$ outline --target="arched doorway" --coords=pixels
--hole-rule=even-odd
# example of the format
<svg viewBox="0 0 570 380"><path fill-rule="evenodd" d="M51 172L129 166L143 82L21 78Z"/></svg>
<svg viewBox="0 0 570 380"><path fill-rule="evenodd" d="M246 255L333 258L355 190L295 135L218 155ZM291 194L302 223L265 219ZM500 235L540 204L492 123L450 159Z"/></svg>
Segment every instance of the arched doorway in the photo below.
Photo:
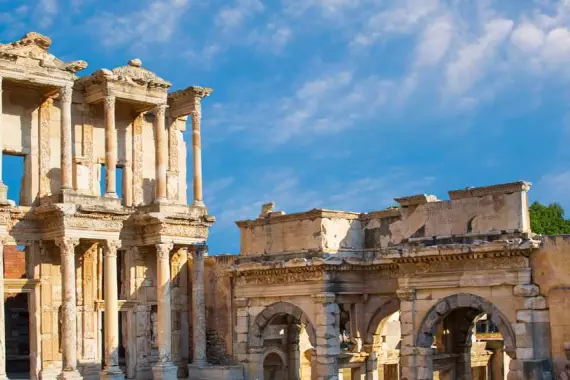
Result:
<svg viewBox="0 0 570 380"><path fill-rule="evenodd" d="M375 356L378 379L385 380L400 380L400 375L399 366L401 339L400 312L399 313L400 304L398 299L393 299L380 307L376 312L370 322L367 331L365 342L371 349Z"/></svg>
<svg viewBox="0 0 570 380"><path fill-rule="evenodd" d="M284 379L296 380L301 379L310 379L312 366L302 365L303 361L308 359L302 355L316 346L316 336L314 326L310 321L307 315L297 306L286 302L278 302L267 307L258 315L249 331L248 346L250 352L266 352L262 362L257 364L259 380L267 380L269 376L280 376L285 373ZM266 360L269 355L268 352L280 356L283 367L276 367L277 359L273 356L266 366Z"/></svg>
<svg viewBox="0 0 570 380"><path fill-rule="evenodd" d="M284 359L281 355L275 352L269 352L265 357L263 364L263 380L288 380L287 369L285 364Z"/></svg>
<svg viewBox="0 0 570 380"><path fill-rule="evenodd" d="M477 338L477 323L484 320L489 322L497 333L496 337L500 339L501 349L495 353L502 356L504 352L511 356L515 355L515 343L514 334L506 317L491 303L481 297L471 294L458 294L442 299L432 307L423 320L416 338L416 347L423 348L424 362L432 373L430 378L442 380L475 380L488 378L492 370L490 366L493 353L487 349L487 343L483 340ZM500 358L503 372L508 368Z"/></svg>

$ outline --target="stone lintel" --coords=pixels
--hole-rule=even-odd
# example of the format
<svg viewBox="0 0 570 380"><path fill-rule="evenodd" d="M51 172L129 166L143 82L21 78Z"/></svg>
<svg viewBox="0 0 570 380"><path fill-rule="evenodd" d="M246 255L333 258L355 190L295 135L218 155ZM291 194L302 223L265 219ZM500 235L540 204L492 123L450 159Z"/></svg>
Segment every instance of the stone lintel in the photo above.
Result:
<svg viewBox="0 0 570 380"><path fill-rule="evenodd" d="M531 182L520 181L516 182L482 187L473 187L460 190L452 190L448 192L449 196L451 200L456 200L468 198L481 197L489 195L494 195L507 194L519 192L526 192L530 190Z"/></svg>
<svg viewBox="0 0 570 380"><path fill-rule="evenodd" d="M176 118L189 115L196 111L196 105L201 99L210 95L214 91L210 88L206 88L198 86L191 86L185 89L173 92L168 94L168 103L171 117Z"/></svg>
<svg viewBox="0 0 570 380"><path fill-rule="evenodd" d="M401 205L399 206L406 207L415 206L427 203L439 201L435 195L421 194L417 194L419 195L415 195L398 198L394 198L395 201Z"/></svg>
<svg viewBox="0 0 570 380"><path fill-rule="evenodd" d="M319 218L323 219L327 218L334 219L345 219L352 220L359 219L361 214L356 212L337 211L324 209L315 209L305 212L286 214L277 213L269 217L250 220L237 221L235 222L240 228L244 228L268 224L281 223L303 220L311 220Z"/></svg>

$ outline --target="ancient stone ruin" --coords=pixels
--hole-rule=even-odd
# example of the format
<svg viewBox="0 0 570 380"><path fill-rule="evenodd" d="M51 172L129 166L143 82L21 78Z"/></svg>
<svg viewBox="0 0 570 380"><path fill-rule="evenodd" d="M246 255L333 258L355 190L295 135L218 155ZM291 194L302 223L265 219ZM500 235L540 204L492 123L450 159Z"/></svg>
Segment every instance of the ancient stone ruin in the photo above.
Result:
<svg viewBox="0 0 570 380"><path fill-rule="evenodd" d="M64 62L49 53L50 38L31 32L18 41L0 46L0 147L4 157L14 155L22 157L24 166L19 199L9 199L0 171L0 243L3 302L0 308L0 380L21 374L28 379L108 379L317 380L342 379L375 380L482 379L489 380L570 379L570 238L566 236L538 236L531 231L528 207L529 183L521 182L450 191L448 201L430 195L414 195L396 199L397 207L365 213L322 210L286 214L272 202L262 205L258 219L239 221L241 248L239 255L208 255L206 242L213 219L203 203L201 165L201 103L213 90L196 86L170 93L170 83L146 69L137 58L116 69L102 69L81 77L76 74L87 66L86 61ZM187 201L186 124L192 125L192 199Z"/></svg>

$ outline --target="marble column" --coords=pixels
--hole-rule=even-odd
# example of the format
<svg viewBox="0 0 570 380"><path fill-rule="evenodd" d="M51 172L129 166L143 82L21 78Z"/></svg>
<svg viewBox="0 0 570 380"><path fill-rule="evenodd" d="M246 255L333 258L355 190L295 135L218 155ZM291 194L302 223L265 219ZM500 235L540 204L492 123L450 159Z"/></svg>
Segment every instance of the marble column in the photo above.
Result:
<svg viewBox="0 0 570 380"><path fill-rule="evenodd" d="M165 121L167 105L158 105L155 109L155 123L154 121L156 141L155 149L155 164L156 176L155 199L156 202L164 202L167 198L167 178L168 156L167 135L166 137Z"/></svg>
<svg viewBox="0 0 570 380"><path fill-rule="evenodd" d="M2 93L3 93L2 86L2 78L0 75L0 201L7 201L7 186L3 183L2 176L2 159L3 159L2 155L4 147L3 130L3 126L2 115L3 111L2 98L3 100Z"/></svg>
<svg viewBox="0 0 570 380"><path fill-rule="evenodd" d="M67 238L62 238L55 241L56 245L60 248L61 257L62 305L61 339L62 345L62 372L58 375L57 379L80 379L82 378L77 369L77 325L76 284L75 247L79 244L79 239Z"/></svg>
<svg viewBox="0 0 570 380"><path fill-rule="evenodd" d="M172 242L156 244L157 268L157 309L158 319L157 336L159 356L158 362L153 368L153 379L158 380L173 380L177 378L177 367L172 363L171 348L171 296L170 273L170 252L173 246Z"/></svg>
<svg viewBox="0 0 570 380"><path fill-rule="evenodd" d="M60 188L64 190L73 188L72 179L72 134L71 111L72 95L73 89L72 84L68 84L60 89L61 109L61 137L60 135L61 143L61 179Z"/></svg>
<svg viewBox="0 0 570 380"><path fill-rule="evenodd" d="M119 347L119 323L117 269L117 250L121 243L117 241L105 241L103 245L104 251L104 320L105 342L105 365L101 375L101 379L125 379L124 375L119 366L119 357L118 353Z"/></svg>
<svg viewBox="0 0 570 380"><path fill-rule="evenodd" d="M105 196L108 197L117 198L116 187L116 174L117 152L117 147L115 121L115 106L116 100L115 96L106 96L104 99L104 110L105 132L105 162L106 184L106 189Z"/></svg>
<svg viewBox="0 0 570 380"><path fill-rule="evenodd" d="M123 204L126 206L132 206L133 200L133 176L132 165L130 161L127 161L123 169L123 187L122 185L123 191Z"/></svg>
<svg viewBox="0 0 570 380"><path fill-rule="evenodd" d="M193 263L192 296L192 311L193 321L192 325L193 331L193 365L200 366L207 364L206 349L206 328L205 311L204 288L204 258L207 254L207 245L195 246L194 252Z"/></svg>
<svg viewBox="0 0 570 380"><path fill-rule="evenodd" d="M200 98L196 98L194 110L192 114L192 128L193 138L192 137L193 150L193 204L197 206L203 206L202 183L202 162L201 151L201 103Z"/></svg>
<svg viewBox="0 0 570 380"><path fill-rule="evenodd" d="M5 336L5 316L4 293L4 241L0 239L0 294L2 295L2 299L0 303L0 380L7 379L6 372L6 358L5 351L6 353Z"/></svg>

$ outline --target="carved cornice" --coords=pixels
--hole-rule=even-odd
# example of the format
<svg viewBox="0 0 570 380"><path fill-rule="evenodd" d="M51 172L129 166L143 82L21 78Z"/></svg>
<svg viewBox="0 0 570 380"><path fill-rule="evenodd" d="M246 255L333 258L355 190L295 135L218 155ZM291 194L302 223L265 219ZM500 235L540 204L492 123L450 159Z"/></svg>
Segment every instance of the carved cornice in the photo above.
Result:
<svg viewBox="0 0 570 380"><path fill-rule="evenodd" d="M234 222L241 228L244 228L269 224L311 219L320 218L347 219L352 220L360 218L360 213L351 212L335 211L323 209L314 209L307 212L278 215L274 215L269 217L261 218L254 220L247 220Z"/></svg>
<svg viewBox="0 0 570 380"><path fill-rule="evenodd" d="M512 183L501 184L490 186L473 188L469 188L460 190L452 190L448 192L450 199L453 200L468 198L480 197L490 195L496 195L514 193L521 192L525 192L529 191L532 184L530 182L521 181Z"/></svg>

